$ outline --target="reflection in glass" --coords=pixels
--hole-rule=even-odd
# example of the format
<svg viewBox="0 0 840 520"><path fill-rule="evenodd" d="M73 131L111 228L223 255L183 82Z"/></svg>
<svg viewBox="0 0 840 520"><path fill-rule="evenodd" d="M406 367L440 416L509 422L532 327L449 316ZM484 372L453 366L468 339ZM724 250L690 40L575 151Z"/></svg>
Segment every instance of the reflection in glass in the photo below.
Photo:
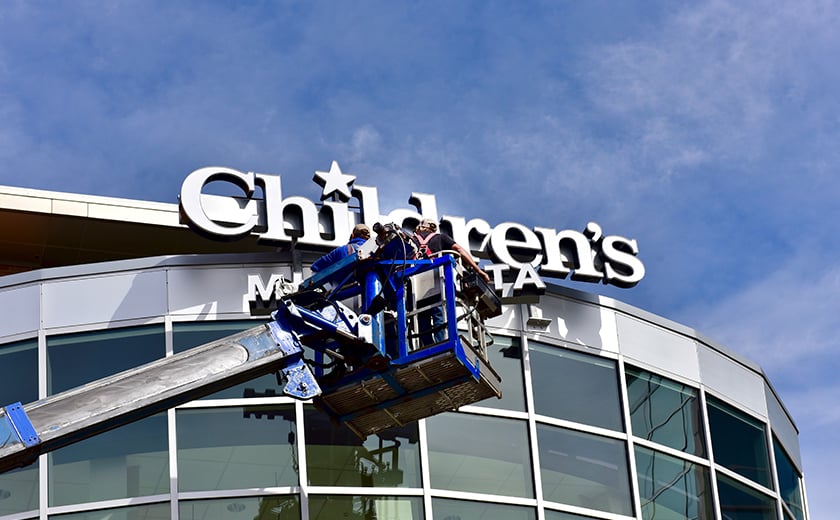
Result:
<svg viewBox="0 0 840 520"><path fill-rule="evenodd" d="M804 520L804 513L802 504L801 483L801 477L790 459L784 451L776 438L773 443L778 478L779 492L784 502L790 510L796 520Z"/></svg>
<svg viewBox="0 0 840 520"><path fill-rule="evenodd" d="M297 451L294 406L290 404L206 409L181 409L177 411L177 451L179 482L179 491L196 491L288 486L298 485Z"/></svg>
<svg viewBox="0 0 840 520"><path fill-rule="evenodd" d="M626 378L631 417L632 432L635 436L701 457L705 456L701 415L697 390L639 369L627 367Z"/></svg>
<svg viewBox="0 0 840 520"><path fill-rule="evenodd" d="M38 364L37 339L33 339L0 346L0 406L5 406L17 402L25 404L36 401L38 397Z"/></svg>
<svg viewBox="0 0 840 520"><path fill-rule="evenodd" d="M169 492L169 469L167 448L167 420L163 413L132 423L57 450L49 454L49 504L54 506L132 497L155 495Z"/></svg>
<svg viewBox="0 0 840 520"><path fill-rule="evenodd" d="M537 423L537 427L543 494L546 500L599 510L628 516L633 515L626 444L622 441Z"/></svg>
<svg viewBox="0 0 840 520"><path fill-rule="evenodd" d="M27 467L0 474L0 516L36 510L39 508L39 494L38 465L34 464Z"/></svg>
<svg viewBox="0 0 840 520"><path fill-rule="evenodd" d="M500 376L502 381L501 385L502 399L488 399L475 404L480 406L518 411L526 411L522 361L522 349L520 339L493 334L494 341L492 345L488 346L487 351L490 364Z"/></svg>
<svg viewBox="0 0 840 520"><path fill-rule="evenodd" d="M741 484L718 473L717 484L722 520L772 520L776 519L774 500L770 497Z"/></svg>
<svg viewBox="0 0 840 520"><path fill-rule="evenodd" d="M584 516L566 512L556 511L545 509L545 520L594 520L594 517Z"/></svg>
<svg viewBox="0 0 840 520"><path fill-rule="evenodd" d="M735 472L767 487L771 487L768 451L764 428L760 422L710 396L708 402L708 413L714 458L716 462Z"/></svg>
<svg viewBox="0 0 840 520"><path fill-rule="evenodd" d="M359 495L310 495L309 500L309 520L334 520L338 519L359 520L420 520L424 518L423 511L422 497L371 496Z"/></svg>
<svg viewBox="0 0 840 520"><path fill-rule="evenodd" d="M171 511L169 502L164 503L152 504L119 508L98 510L58 515L50 515L49 519L72 520L134 520L138 519L149 520L169 520L171 517Z"/></svg>
<svg viewBox="0 0 840 520"><path fill-rule="evenodd" d="M273 496L253 497L235 497L220 499L180 501L179 506L179 520L213 520L217 519L232 520L301 520L300 501L297 495L277 495Z"/></svg>
<svg viewBox="0 0 840 520"><path fill-rule="evenodd" d="M173 324L173 352L177 354L191 348L205 344L260 325L261 321L249 320L241 320L239 321L200 322L177 323ZM282 390L278 385L275 374L267 374L251 380L217 392L205 397L205 399L228 399L248 397L267 397L283 395Z"/></svg>
<svg viewBox="0 0 840 520"><path fill-rule="evenodd" d="M332 424L329 416L307 405L304 416L308 481L310 485L366 487L421 487L419 444L418 439L418 423L414 423L369 436L363 442L346 427Z"/></svg>
<svg viewBox="0 0 840 520"><path fill-rule="evenodd" d="M0 346L0 406L5 406L18 402L25 404L38 400L38 376L37 339L33 339ZM0 516L38 509L39 503L38 496L39 492L38 469L37 463L27 467L0 474Z"/></svg>
<svg viewBox="0 0 840 520"><path fill-rule="evenodd" d="M710 519L714 518L708 469L704 467L639 446L635 446L637 478L640 491L642 518L649 520L666 518L675 520Z"/></svg>
<svg viewBox="0 0 840 520"><path fill-rule="evenodd" d="M47 337L48 371L48 389L50 394L55 394L164 357L165 353L165 341L163 325L134 327Z"/></svg>
<svg viewBox="0 0 840 520"><path fill-rule="evenodd" d="M534 494L527 426L526 421L453 413L447 413L426 419L428 442L430 478L432 488L533 498Z"/></svg>
<svg viewBox="0 0 840 520"><path fill-rule="evenodd" d="M493 503L437 498L432 499L433 520L536 520L536 515L535 509L528 507Z"/></svg>
<svg viewBox="0 0 840 520"><path fill-rule="evenodd" d="M620 404L618 380L615 361L567 350L530 340L528 344L533 384L536 413L548 416L619 431L623 430L623 424Z"/></svg>

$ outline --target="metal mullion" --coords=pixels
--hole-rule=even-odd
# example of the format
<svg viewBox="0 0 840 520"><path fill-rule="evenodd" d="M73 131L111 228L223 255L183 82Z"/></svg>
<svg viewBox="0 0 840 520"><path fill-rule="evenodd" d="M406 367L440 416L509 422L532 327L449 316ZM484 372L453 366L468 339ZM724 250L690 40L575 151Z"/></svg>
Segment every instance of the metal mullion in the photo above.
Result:
<svg viewBox="0 0 840 520"><path fill-rule="evenodd" d="M545 520L545 515L543 507L544 500L541 475L541 467L538 444L538 436L535 410L534 395L530 365L529 339L524 331L520 334L520 340L522 352L522 369L523 373L527 418L531 456L532 478L534 486L534 495L536 499L538 520ZM527 310L526 304L519 305L520 318L524 317Z"/></svg>
<svg viewBox="0 0 840 520"><path fill-rule="evenodd" d="M619 354L617 365L619 380L620 397L624 422L624 428L627 434L626 445L630 476L629 474L633 505L636 518L641 518L642 512L640 490L638 483L638 476L636 464L635 447L632 430L632 425L629 407L629 399L627 390L625 369L623 355Z"/></svg>

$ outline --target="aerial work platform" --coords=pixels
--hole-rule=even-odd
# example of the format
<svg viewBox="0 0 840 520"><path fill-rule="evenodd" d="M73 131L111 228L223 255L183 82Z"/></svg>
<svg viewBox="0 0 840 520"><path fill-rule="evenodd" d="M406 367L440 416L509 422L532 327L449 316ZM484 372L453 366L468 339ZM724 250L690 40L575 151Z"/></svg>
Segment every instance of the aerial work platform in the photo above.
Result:
<svg viewBox="0 0 840 520"><path fill-rule="evenodd" d="M487 360L487 345L493 342L484 325L485 318L501 313L500 306L486 305L489 289L479 290L453 256L447 255L431 260L380 260L362 257L358 251L333 267L302 282L298 291L280 296L271 322L26 405L15 403L0 409L0 472L31 464L37 456L267 373L276 373L285 395L300 400L310 400L336 422L344 423L361 438L491 397L501 397L500 379Z"/></svg>

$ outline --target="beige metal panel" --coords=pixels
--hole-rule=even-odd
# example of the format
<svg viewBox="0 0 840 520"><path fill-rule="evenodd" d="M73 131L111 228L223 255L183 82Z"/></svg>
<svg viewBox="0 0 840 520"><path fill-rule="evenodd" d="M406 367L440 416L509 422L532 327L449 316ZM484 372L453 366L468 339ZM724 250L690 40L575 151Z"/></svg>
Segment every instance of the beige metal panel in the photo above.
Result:
<svg viewBox="0 0 840 520"><path fill-rule="evenodd" d="M108 323L123 320L149 318L161 316L166 313L166 280L165 271L161 269L147 272L131 272L98 277L54 281L46 282L43 287L44 327L51 328L97 323Z"/></svg>
<svg viewBox="0 0 840 520"><path fill-rule="evenodd" d="M258 265L223 268L215 267L171 268L168 273L169 310L172 315L196 315L210 318L221 314L250 312L249 296L253 294L253 288L249 282L249 277L258 277L258 280L264 287L268 285L273 276L278 277L282 275L286 281L291 278L291 269L287 266Z"/></svg>
<svg viewBox="0 0 840 520"><path fill-rule="evenodd" d="M701 379L701 374L695 341L686 337L650 323L624 315L620 314L616 317L620 351L630 362L637 360L646 366L670 373L685 379L699 383Z"/></svg>
<svg viewBox="0 0 840 520"><path fill-rule="evenodd" d="M529 315L523 317L527 331L546 337L557 339L570 343L606 351L617 353L618 349L616 330L615 314L612 310L588 303L566 298L543 295L539 304L525 306ZM541 329L538 324L541 318L548 327Z"/></svg>
<svg viewBox="0 0 840 520"><path fill-rule="evenodd" d="M758 414L762 417L767 417L768 411L765 396L765 383L762 376L734 360L702 344L698 344L698 355L702 380L705 386L717 394L727 398L739 408L745 408Z"/></svg>
<svg viewBox="0 0 840 520"><path fill-rule="evenodd" d="M40 323L40 283L0 291L0 330L3 336L11 336L23 333L37 331Z"/></svg>

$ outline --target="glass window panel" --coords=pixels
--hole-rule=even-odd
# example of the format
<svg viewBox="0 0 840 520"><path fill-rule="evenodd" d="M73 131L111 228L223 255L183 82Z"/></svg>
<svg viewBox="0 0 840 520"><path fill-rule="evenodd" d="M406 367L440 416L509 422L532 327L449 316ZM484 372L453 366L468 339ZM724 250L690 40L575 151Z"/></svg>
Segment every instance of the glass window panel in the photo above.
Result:
<svg viewBox="0 0 840 520"><path fill-rule="evenodd" d="M171 510L169 502L164 503L151 504L127 507L74 513L57 515L49 515L49 519L64 520L167 520L171 519Z"/></svg>
<svg viewBox="0 0 840 520"><path fill-rule="evenodd" d="M771 487L767 444L763 425L756 420L714 398L710 397L708 401L708 411L714 458L716 462L735 472L767 487Z"/></svg>
<svg viewBox="0 0 840 520"><path fill-rule="evenodd" d="M430 480L433 488L533 498L534 494L527 426L526 421L453 413L446 413L426 419L429 459Z"/></svg>
<svg viewBox="0 0 840 520"><path fill-rule="evenodd" d="M317 410L311 406L305 406L305 420L307 472L310 485L360 487L421 487L418 423L414 423L369 436L363 442L346 427L332 424L328 415Z"/></svg>
<svg viewBox="0 0 840 520"><path fill-rule="evenodd" d="M424 519L422 497L375 496L355 495L309 495L309 520L334 520L338 519L361 520L420 520Z"/></svg>
<svg viewBox="0 0 840 520"><path fill-rule="evenodd" d="M219 519L232 520L300 520L301 516L300 507L300 501L297 495L279 496L249 497L234 497L222 499L181 501L179 505L179 520L215 520Z"/></svg>
<svg viewBox="0 0 840 520"><path fill-rule="evenodd" d="M633 511L625 442L543 424L537 424L537 429L543 493L546 500L631 516Z"/></svg>
<svg viewBox="0 0 840 520"><path fill-rule="evenodd" d="M49 337L47 339L49 394L55 394L161 358L165 356L165 339L163 325L156 326L134 327L119 329L80 333Z"/></svg>
<svg viewBox="0 0 840 520"><path fill-rule="evenodd" d="M0 516L36 510L39 508L39 491L38 468L37 463L27 467L0 474Z"/></svg>
<svg viewBox="0 0 840 520"><path fill-rule="evenodd" d="M261 321L249 320L234 321L175 323L173 327L173 352L178 353L228 336L260 325ZM204 399L215 399L278 396L282 395L282 388L278 386L276 377L274 373L264 375L209 395Z"/></svg>
<svg viewBox="0 0 840 520"><path fill-rule="evenodd" d="M675 520L714 519L714 514L708 468L639 446L635 447L637 477L640 493L642 514L642 518L647 520L662 519Z"/></svg>
<svg viewBox="0 0 840 520"><path fill-rule="evenodd" d="M701 457L705 457L704 435L697 390L642 370L626 367L626 379L631 418L632 431L635 436Z"/></svg>
<svg viewBox="0 0 840 520"><path fill-rule="evenodd" d="M784 451L776 439L774 437L774 450L778 480L779 491L784 502L797 520L804 520L804 514L802 502L801 485L801 477L790 459Z"/></svg>
<svg viewBox="0 0 840 520"><path fill-rule="evenodd" d="M619 431L623 429L616 365L614 361L571 351L529 340L528 344L533 385L536 413L548 416L601 427Z"/></svg>
<svg viewBox="0 0 840 520"><path fill-rule="evenodd" d="M37 340L33 339L0 346L0 407L19 402L24 404L36 401L38 397L38 363Z"/></svg>
<svg viewBox="0 0 840 520"><path fill-rule="evenodd" d="M522 361L522 349L520 339L493 334L494 342L487 348L488 358L491 366L501 377L502 399L488 399L475 404L479 406L519 411L526 411Z"/></svg>
<svg viewBox="0 0 840 520"><path fill-rule="evenodd" d="M195 491L287 486L298 485L297 447L294 406L290 404L206 409L179 409L176 415L177 437L178 483L179 491Z"/></svg>
<svg viewBox="0 0 840 520"><path fill-rule="evenodd" d="M513 505L493 503L437 498L432 499L433 520L536 520L536 512L533 508Z"/></svg>
<svg viewBox="0 0 840 520"><path fill-rule="evenodd" d="M594 517L585 516L559 511L545 509L545 520L594 520Z"/></svg>
<svg viewBox="0 0 840 520"><path fill-rule="evenodd" d="M131 497L155 495L169 492L169 473L166 413L154 416L129 424L49 453L49 503L54 506Z"/></svg>
<svg viewBox="0 0 840 520"><path fill-rule="evenodd" d="M741 484L718 473L717 484L722 520L774 520L776 508L772 498Z"/></svg>

